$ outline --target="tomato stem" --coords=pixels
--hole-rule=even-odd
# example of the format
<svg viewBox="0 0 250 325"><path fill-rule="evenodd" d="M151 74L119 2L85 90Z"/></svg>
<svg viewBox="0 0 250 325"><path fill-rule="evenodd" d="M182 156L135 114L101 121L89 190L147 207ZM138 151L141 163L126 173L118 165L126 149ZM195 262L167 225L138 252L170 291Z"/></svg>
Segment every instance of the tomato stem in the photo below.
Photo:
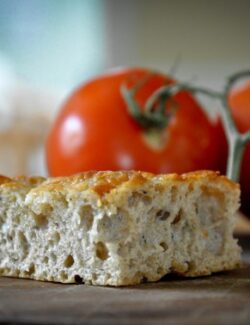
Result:
<svg viewBox="0 0 250 325"><path fill-rule="evenodd" d="M133 90L128 89L124 84L121 88L121 92L125 101L126 101L128 110L129 112L142 128L147 129L163 129L166 127L167 123L167 119L166 115L161 113L162 112L157 113L151 112L144 112L134 99L135 94Z"/></svg>
<svg viewBox="0 0 250 325"><path fill-rule="evenodd" d="M227 176L231 179L235 181L238 181L240 177L240 172L242 161L243 156L245 148L245 144L243 143L239 137L231 136L230 138L229 145L229 149L227 167Z"/></svg>
<svg viewBox="0 0 250 325"><path fill-rule="evenodd" d="M173 100L173 96L182 91L187 91L196 94L202 94L219 100L222 104L220 107L220 111L224 128L228 142L229 150L227 165L227 176L231 179L235 181L239 181L240 173L241 166L244 152L247 144L250 140L250 131L243 134L239 133L232 115L231 110L228 103L228 97L233 86L241 79L250 76L250 71L242 71L231 76L228 80L223 93L208 89L199 87L192 86L188 84L180 83L159 88L148 100L146 104L146 111L150 112L157 101L159 101L159 98L164 98L165 104L169 100Z"/></svg>
<svg viewBox="0 0 250 325"><path fill-rule="evenodd" d="M162 130L166 128L169 122L170 118L173 114L177 106L172 102L172 106L170 110L166 111L166 103L169 99L167 95L163 94L156 99L158 99L157 103L155 102L149 107L146 105L144 110L139 106L135 98L137 92L145 83L150 78L156 74L150 73L146 78L142 80L129 90L126 85L122 85L121 89L121 93L127 105L128 111L130 114L137 122L141 127L147 130Z"/></svg>

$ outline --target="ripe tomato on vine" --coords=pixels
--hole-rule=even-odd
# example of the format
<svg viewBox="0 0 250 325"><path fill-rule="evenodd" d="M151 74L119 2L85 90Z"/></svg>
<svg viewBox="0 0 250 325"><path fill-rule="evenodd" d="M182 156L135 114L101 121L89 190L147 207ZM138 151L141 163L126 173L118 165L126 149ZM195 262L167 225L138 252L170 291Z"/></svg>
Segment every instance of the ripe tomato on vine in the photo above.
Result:
<svg viewBox="0 0 250 325"><path fill-rule="evenodd" d="M220 146L217 137L217 129L206 115L192 95L185 91L181 91L173 98L177 108L174 112L170 110L164 101L155 103L153 110L147 110L147 101L154 92L167 85L176 82L169 77L159 73L140 68L113 71L89 81L78 88L65 102L49 134L46 147L48 169L51 176L57 176L68 175L89 170L142 170L157 173L164 173L175 172L180 173L203 169L218 169L218 161ZM121 91L122 87L128 92Z"/></svg>
<svg viewBox="0 0 250 325"><path fill-rule="evenodd" d="M232 90L229 97L229 104L231 108L233 117L235 121L237 127L240 132L244 133L250 130L250 82L246 82L240 87ZM242 194L241 197L242 209L246 214L250 216L250 142L245 150L241 168L240 179L241 190Z"/></svg>

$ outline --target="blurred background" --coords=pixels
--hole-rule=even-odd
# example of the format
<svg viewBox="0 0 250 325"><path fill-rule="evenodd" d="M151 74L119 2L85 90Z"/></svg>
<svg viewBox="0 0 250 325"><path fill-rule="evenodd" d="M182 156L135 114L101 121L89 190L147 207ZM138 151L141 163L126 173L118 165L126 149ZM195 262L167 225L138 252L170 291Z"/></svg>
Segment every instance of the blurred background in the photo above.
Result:
<svg viewBox="0 0 250 325"><path fill-rule="evenodd" d="M61 104L77 85L90 77L116 66L144 66L162 70L167 73L174 72L175 76L187 81L194 80L211 87L222 87L225 77L238 70L249 68L250 62L250 18L250 0L214 0L210 1L200 0L79 0L0 0L0 173L8 175L25 174L47 174L43 148L48 130Z"/></svg>

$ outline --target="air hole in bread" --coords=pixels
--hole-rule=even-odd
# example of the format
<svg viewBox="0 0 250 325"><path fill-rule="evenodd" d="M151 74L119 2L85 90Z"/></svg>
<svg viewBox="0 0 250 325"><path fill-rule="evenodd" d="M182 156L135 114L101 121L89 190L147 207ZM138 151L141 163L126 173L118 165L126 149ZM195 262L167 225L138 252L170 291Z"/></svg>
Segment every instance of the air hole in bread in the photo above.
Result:
<svg viewBox="0 0 250 325"><path fill-rule="evenodd" d="M8 241L12 241L13 239L13 235L8 233L7 235L7 239Z"/></svg>
<svg viewBox="0 0 250 325"><path fill-rule="evenodd" d="M182 219L183 213L182 209L180 209L173 221L173 222L171 223L176 224Z"/></svg>
<svg viewBox="0 0 250 325"><path fill-rule="evenodd" d="M148 195L146 191L143 191L143 193L142 200L145 205L148 205L152 203L152 198Z"/></svg>
<svg viewBox="0 0 250 325"><path fill-rule="evenodd" d="M134 259L130 259L129 262L128 266L129 264L129 268L133 268L136 264L136 261Z"/></svg>
<svg viewBox="0 0 250 325"><path fill-rule="evenodd" d="M106 246L103 242L100 242L96 243L96 255L99 259L104 260L106 260L108 257L108 250Z"/></svg>
<svg viewBox="0 0 250 325"><path fill-rule="evenodd" d="M160 192L160 193L164 191L164 186L161 184L155 184L154 189L156 190L154 191Z"/></svg>
<svg viewBox="0 0 250 325"><path fill-rule="evenodd" d="M166 242L161 242L160 245L163 249L165 252L168 248L168 246Z"/></svg>
<svg viewBox="0 0 250 325"><path fill-rule="evenodd" d="M157 270L158 275L159 274L163 274L164 272L163 268L162 267L158 267Z"/></svg>
<svg viewBox="0 0 250 325"><path fill-rule="evenodd" d="M171 198L173 202L177 200L177 195L178 191L176 186L173 186L171 190Z"/></svg>
<svg viewBox="0 0 250 325"><path fill-rule="evenodd" d="M50 257L53 263L55 263L57 259L57 256L52 252L50 255Z"/></svg>
<svg viewBox="0 0 250 325"><path fill-rule="evenodd" d="M105 231L109 231L110 230L112 226L112 222L110 217L109 217L105 214L102 219L100 219L97 225L97 230L98 232L101 231L105 229Z"/></svg>
<svg viewBox="0 0 250 325"><path fill-rule="evenodd" d="M136 271L135 278L137 278L138 279L140 283L144 283L148 281L148 279L145 275L145 274L139 271L137 273Z"/></svg>
<svg viewBox="0 0 250 325"><path fill-rule="evenodd" d="M35 267L33 263L31 264L30 265L29 269L24 271L24 275L26 276L30 276L35 273Z"/></svg>
<svg viewBox="0 0 250 325"><path fill-rule="evenodd" d="M83 224L86 225L87 230L90 230L92 226L93 222L93 210L91 206L89 205L85 205L80 208L79 216L80 218L80 224L83 225Z"/></svg>
<svg viewBox="0 0 250 325"><path fill-rule="evenodd" d="M27 239L25 235L22 231L19 231L18 233L18 237L20 248L21 253L22 251L22 259L24 259L28 254L29 248L29 244Z"/></svg>
<svg viewBox="0 0 250 325"><path fill-rule="evenodd" d="M189 272L193 272L191 271L195 270L196 266L195 262L191 261L188 261L186 262L187 266L187 271Z"/></svg>
<svg viewBox="0 0 250 325"><path fill-rule="evenodd" d="M136 206L140 201L147 205L151 204L152 200L152 198L148 195L146 191L142 191L144 192L133 192L131 196L128 199L128 205L131 207Z"/></svg>
<svg viewBox="0 0 250 325"><path fill-rule="evenodd" d="M59 232L56 231L52 233L50 237L50 241L49 239L50 244L53 243L58 243L60 240L60 236Z"/></svg>
<svg viewBox="0 0 250 325"><path fill-rule="evenodd" d="M47 271L43 271L41 274L41 279L46 279L48 276L48 272Z"/></svg>
<svg viewBox="0 0 250 325"><path fill-rule="evenodd" d="M21 231L18 232L18 237L19 241L22 246L27 246L28 244L27 238L26 238L25 234Z"/></svg>
<svg viewBox="0 0 250 325"><path fill-rule="evenodd" d="M170 212L168 211L163 210L159 210L156 214L156 219L161 220L159 221L163 221L168 220L166 219L170 216Z"/></svg>
<svg viewBox="0 0 250 325"><path fill-rule="evenodd" d="M20 224L20 215L16 215L14 219L13 220L14 223L19 224Z"/></svg>
<svg viewBox="0 0 250 325"><path fill-rule="evenodd" d="M42 203L40 209L41 207L41 211L39 211L47 215L51 213L53 211L53 207L48 203ZM63 198L62 201L65 201Z"/></svg>
<svg viewBox="0 0 250 325"><path fill-rule="evenodd" d="M34 219L37 226L38 227L46 227L48 223L47 216L43 214L36 214L35 216L34 214Z"/></svg>
<svg viewBox="0 0 250 325"><path fill-rule="evenodd" d="M36 239L36 232L34 231L32 231L30 235L30 238L31 240Z"/></svg>
<svg viewBox="0 0 250 325"><path fill-rule="evenodd" d="M85 283L83 281L83 278L78 275L75 275L74 278L75 282L79 284Z"/></svg>
<svg viewBox="0 0 250 325"><path fill-rule="evenodd" d="M61 279L64 281L66 281L68 278L68 276L66 272L65 271L61 271L60 274Z"/></svg>
<svg viewBox="0 0 250 325"><path fill-rule="evenodd" d="M149 267L150 267L156 263L156 259L157 259L155 255L150 255L152 256L147 257L146 261L146 265Z"/></svg>
<svg viewBox="0 0 250 325"><path fill-rule="evenodd" d="M72 266L74 263L74 257L73 259L72 255L68 255L65 260L64 262L64 266L68 268Z"/></svg>
<svg viewBox="0 0 250 325"><path fill-rule="evenodd" d="M105 277L106 281L108 280L112 277L110 273L107 273Z"/></svg>
<svg viewBox="0 0 250 325"><path fill-rule="evenodd" d="M43 259L43 263L47 264L49 260L48 257L49 256L44 256Z"/></svg>
<svg viewBox="0 0 250 325"><path fill-rule="evenodd" d="M35 265L32 263L29 268L28 275L33 275L31 274L35 273Z"/></svg>
<svg viewBox="0 0 250 325"><path fill-rule="evenodd" d="M140 283L144 283L148 282L148 278L146 276L142 276L141 281L140 279Z"/></svg>

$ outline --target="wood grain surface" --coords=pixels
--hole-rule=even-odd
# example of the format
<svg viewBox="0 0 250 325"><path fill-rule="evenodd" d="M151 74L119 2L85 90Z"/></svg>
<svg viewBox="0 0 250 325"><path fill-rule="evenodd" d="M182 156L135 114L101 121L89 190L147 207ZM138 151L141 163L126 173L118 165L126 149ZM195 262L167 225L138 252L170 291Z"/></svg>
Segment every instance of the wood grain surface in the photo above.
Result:
<svg viewBox="0 0 250 325"><path fill-rule="evenodd" d="M67 285L9 278L0 278L0 323L11 324L250 324L250 251L248 246L243 254L246 264L244 269L218 274L208 277L189 279L183 279L169 276L160 282L124 288L98 287L82 285ZM244 239L246 244L250 245L249 237Z"/></svg>

